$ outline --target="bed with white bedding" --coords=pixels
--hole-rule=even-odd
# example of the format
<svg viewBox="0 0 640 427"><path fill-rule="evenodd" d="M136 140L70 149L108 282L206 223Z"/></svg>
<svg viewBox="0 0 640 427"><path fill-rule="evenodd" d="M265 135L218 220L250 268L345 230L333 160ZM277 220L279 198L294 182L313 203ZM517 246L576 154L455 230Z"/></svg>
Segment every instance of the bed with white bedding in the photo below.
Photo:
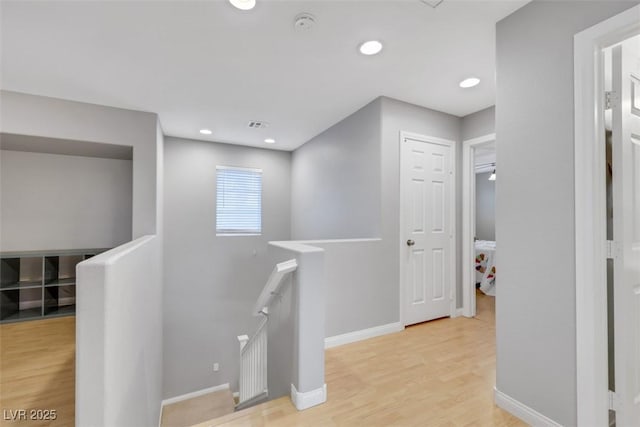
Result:
<svg viewBox="0 0 640 427"><path fill-rule="evenodd" d="M477 240L475 243L475 258L476 280L476 284L479 284L479 289L487 295L495 296L495 279L496 275L495 258L496 242L494 241Z"/></svg>

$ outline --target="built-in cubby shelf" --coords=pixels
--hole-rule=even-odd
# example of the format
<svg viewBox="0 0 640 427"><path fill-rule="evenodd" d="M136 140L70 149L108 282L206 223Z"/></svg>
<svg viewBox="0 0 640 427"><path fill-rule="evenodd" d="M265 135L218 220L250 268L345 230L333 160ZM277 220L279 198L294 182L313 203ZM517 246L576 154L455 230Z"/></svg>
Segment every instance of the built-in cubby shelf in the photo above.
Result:
<svg viewBox="0 0 640 427"><path fill-rule="evenodd" d="M0 252L0 323L5 323L61 316L75 315L76 265L80 262L108 249L79 249L77 250L37 251L9 252Z"/></svg>

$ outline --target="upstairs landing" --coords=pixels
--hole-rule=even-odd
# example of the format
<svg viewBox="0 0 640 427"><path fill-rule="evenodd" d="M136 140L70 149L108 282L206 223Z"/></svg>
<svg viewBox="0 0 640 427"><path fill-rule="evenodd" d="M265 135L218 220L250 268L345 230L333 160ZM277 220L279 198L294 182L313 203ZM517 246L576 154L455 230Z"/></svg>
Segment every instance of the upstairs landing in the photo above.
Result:
<svg viewBox="0 0 640 427"><path fill-rule="evenodd" d="M297 411L287 396L257 405L253 407L201 423L194 427L276 426L281 427L369 426L374 427L403 426L472 426L521 427L527 424L494 405L493 388L495 381L495 298L477 293L477 317L471 320L463 317L437 320L409 327L403 331L326 350L326 377L328 392L327 403L302 411Z"/></svg>

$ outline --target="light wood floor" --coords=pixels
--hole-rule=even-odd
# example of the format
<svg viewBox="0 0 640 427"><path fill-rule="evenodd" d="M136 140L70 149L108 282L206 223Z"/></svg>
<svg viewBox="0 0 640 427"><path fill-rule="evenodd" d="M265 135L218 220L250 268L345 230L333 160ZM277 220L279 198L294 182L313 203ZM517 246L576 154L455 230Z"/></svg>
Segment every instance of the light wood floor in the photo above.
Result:
<svg viewBox="0 0 640 427"><path fill-rule="evenodd" d="M200 425L198 427L221 426L458 426L525 426L521 421L494 406L492 391L495 379L495 327L494 298L478 294L478 316L474 319L444 319L410 327L402 332L326 350L326 380L328 388L328 402L299 413L286 396ZM75 317L0 325L0 410L31 409L57 409L57 419L53 422L9 422L0 414L0 426L74 426L75 348Z"/></svg>
<svg viewBox="0 0 640 427"><path fill-rule="evenodd" d="M526 426L523 422L498 408L493 404L493 387L495 383L495 319L494 298L478 293L477 298L478 317L474 319L459 318L439 320L409 327L405 331L327 350L326 355L326 379L329 397L325 404L300 412L294 408L287 396L202 424L196 427L225 426L436 426Z"/></svg>
<svg viewBox="0 0 640 427"><path fill-rule="evenodd" d="M30 321L0 325L0 426L18 427L23 426L75 426L75 316L51 319ZM29 410L56 410L56 419L52 421L30 419ZM15 421L4 420L11 417L9 411L20 409L27 410L27 419Z"/></svg>

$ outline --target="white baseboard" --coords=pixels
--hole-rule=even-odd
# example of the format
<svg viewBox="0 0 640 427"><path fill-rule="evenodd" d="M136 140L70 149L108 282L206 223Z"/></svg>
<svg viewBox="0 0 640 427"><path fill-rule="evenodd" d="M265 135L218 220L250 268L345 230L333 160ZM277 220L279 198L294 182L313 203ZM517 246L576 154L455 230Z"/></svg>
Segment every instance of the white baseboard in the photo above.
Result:
<svg viewBox="0 0 640 427"><path fill-rule="evenodd" d="M211 387L204 389L192 392L178 396L166 399L161 402L163 407L167 405L175 403L189 399L197 397L210 393L223 390L229 389L230 387L228 383L227 383Z"/></svg>
<svg viewBox="0 0 640 427"><path fill-rule="evenodd" d="M529 425L537 427L562 427L561 425L517 400L503 393L494 387L494 397L496 405L529 424Z"/></svg>
<svg viewBox="0 0 640 427"><path fill-rule="evenodd" d="M296 408L300 411L313 407L326 402L327 398L327 387L325 383L321 388L312 390L308 392L298 392L295 386L291 383L291 398L292 402Z"/></svg>
<svg viewBox="0 0 640 427"><path fill-rule="evenodd" d="M464 314L464 309L462 308L456 308L456 309L452 318L459 317L463 316Z"/></svg>
<svg viewBox="0 0 640 427"><path fill-rule="evenodd" d="M375 337L397 332L402 331L405 327L399 322L395 322L370 328L347 333L325 338L325 348L331 348Z"/></svg>

